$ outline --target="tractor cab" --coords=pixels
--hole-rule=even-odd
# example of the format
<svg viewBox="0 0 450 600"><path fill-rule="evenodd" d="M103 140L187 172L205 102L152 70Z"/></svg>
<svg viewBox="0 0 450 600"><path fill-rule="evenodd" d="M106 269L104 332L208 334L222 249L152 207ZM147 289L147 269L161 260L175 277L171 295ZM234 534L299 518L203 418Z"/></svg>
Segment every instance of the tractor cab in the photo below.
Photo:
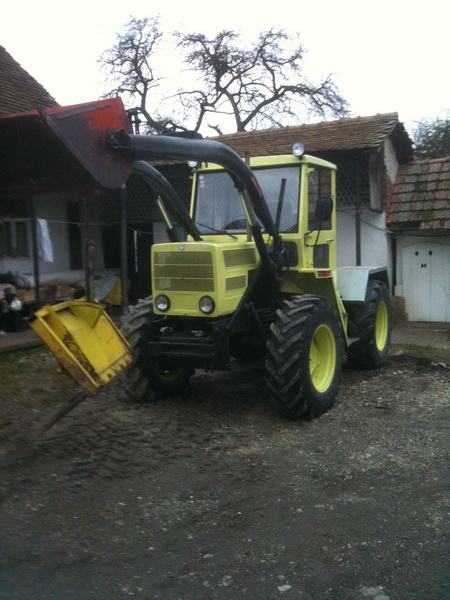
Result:
<svg viewBox="0 0 450 600"><path fill-rule="evenodd" d="M273 239L264 226L245 201L244 194L238 189L230 172L215 164L200 163L194 172L190 214L201 235L202 241L196 241L189 235L187 242L155 245L152 250L152 260L154 311L159 314L206 317L212 318L231 314L237 307L260 261L258 249L251 231L251 220L255 219L262 232L265 246L271 254ZM283 155L279 156L250 158L248 164L265 198L269 212L282 241L284 254L280 269L284 284L295 285L298 274L321 270L330 272L335 266L335 165L317 158L308 156ZM323 214L322 206L328 200L328 214Z"/></svg>

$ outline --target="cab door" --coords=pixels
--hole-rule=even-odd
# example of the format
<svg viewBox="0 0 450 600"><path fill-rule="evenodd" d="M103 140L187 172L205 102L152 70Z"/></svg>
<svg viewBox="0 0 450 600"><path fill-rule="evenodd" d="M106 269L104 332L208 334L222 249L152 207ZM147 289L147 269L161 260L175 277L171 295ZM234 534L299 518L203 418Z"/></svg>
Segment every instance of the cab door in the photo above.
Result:
<svg viewBox="0 0 450 600"><path fill-rule="evenodd" d="M335 240L336 218L335 193L335 170L319 166L312 165L307 167L307 200L305 246L306 268L319 269L336 269L336 251ZM321 197L331 198L333 205L333 210L330 218L325 221L318 221L316 213L316 208Z"/></svg>

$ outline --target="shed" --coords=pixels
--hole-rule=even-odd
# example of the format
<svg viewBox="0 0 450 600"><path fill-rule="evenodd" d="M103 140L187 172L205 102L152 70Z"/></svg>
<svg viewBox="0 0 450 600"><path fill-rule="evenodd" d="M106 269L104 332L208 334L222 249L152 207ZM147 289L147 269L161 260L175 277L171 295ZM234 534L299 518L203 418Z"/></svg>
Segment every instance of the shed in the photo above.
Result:
<svg viewBox="0 0 450 600"><path fill-rule="evenodd" d="M393 187L387 214L388 225L395 232L396 252L396 280L395 293L404 299L406 312L409 319L415 321L450 322L450 156L442 158L411 162L401 167Z"/></svg>

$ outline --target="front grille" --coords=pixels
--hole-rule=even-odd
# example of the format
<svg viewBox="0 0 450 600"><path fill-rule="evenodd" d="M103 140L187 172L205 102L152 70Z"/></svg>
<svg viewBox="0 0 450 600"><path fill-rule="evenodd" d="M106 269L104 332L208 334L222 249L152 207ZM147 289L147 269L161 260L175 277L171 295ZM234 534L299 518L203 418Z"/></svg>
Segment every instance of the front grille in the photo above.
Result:
<svg viewBox="0 0 450 600"><path fill-rule="evenodd" d="M256 257L255 250L251 248L246 249L232 250L225 250L223 254L224 254L224 259L225 267L232 267L248 265L253 265L256 261Z"/></svg>
<svg viewBox="0 0 450 600"><path fill-rule="evenodd" d="M234 276L236 277L232 277L226 278L226 291L245 288L246 284L246 276Z"/></svg>
<svg viewBox="0 0 450 600"><path fill-rule="evenodd" d="M169 264L184 265L188 264L191 265L212 265L212 255L208 252L189 252L182 251L178 252L155 252L154 259L155 264L165 265Z"/></svg>
<svg viewBox="0 0 450 600"><path fill-rule="evenodd" d="M158 290L173 291L206 291L210 292L214 291L214 280L212 258L211 253L205 252L181 252L156 252L154 255L154 265L153 269L154 281L154 288Z"/></svg>

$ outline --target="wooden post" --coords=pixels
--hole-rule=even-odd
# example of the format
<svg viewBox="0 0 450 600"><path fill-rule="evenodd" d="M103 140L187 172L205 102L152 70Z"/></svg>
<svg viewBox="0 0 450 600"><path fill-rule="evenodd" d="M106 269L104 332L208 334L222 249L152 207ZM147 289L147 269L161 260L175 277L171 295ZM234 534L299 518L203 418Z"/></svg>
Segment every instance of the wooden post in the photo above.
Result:
<svg viewBox="0 0 450 600"><path fill-rule="evenodd" d="M86 298L88 302L95 302L95 291L93 277L95 262L95 244L92 242L87 242L85 248L85 272L86 294Z"/></svg>
<svg viewBox="0 0 450 600"><path fill-rule="evenodd" d="M355 210L355 230L356 252L356 266L361 266L361 201L360 197L361 187L361 172L360 174L361 167L359 164L356 170L356 187Z"/></svg>
<svg viewBox="0 0 450 600"><path fill-rule="evenodd" d="M28 210L31 221L30 220L31 227L32 249L33 272L35 299L36 309L39 309L41 305L40 288L39 254L38 248L37 225L33 198L29 196L28 203Z"/></svg>
<svg viewBox="0 0 450 600"><path fill-rule="evenodd" d="M127 234L127 195L126 184L123 184L120 189L121 221L120 219L121 228L120 226L121 234L121 302L123 315L127 312L128 306L128 257Z"/></svg>

